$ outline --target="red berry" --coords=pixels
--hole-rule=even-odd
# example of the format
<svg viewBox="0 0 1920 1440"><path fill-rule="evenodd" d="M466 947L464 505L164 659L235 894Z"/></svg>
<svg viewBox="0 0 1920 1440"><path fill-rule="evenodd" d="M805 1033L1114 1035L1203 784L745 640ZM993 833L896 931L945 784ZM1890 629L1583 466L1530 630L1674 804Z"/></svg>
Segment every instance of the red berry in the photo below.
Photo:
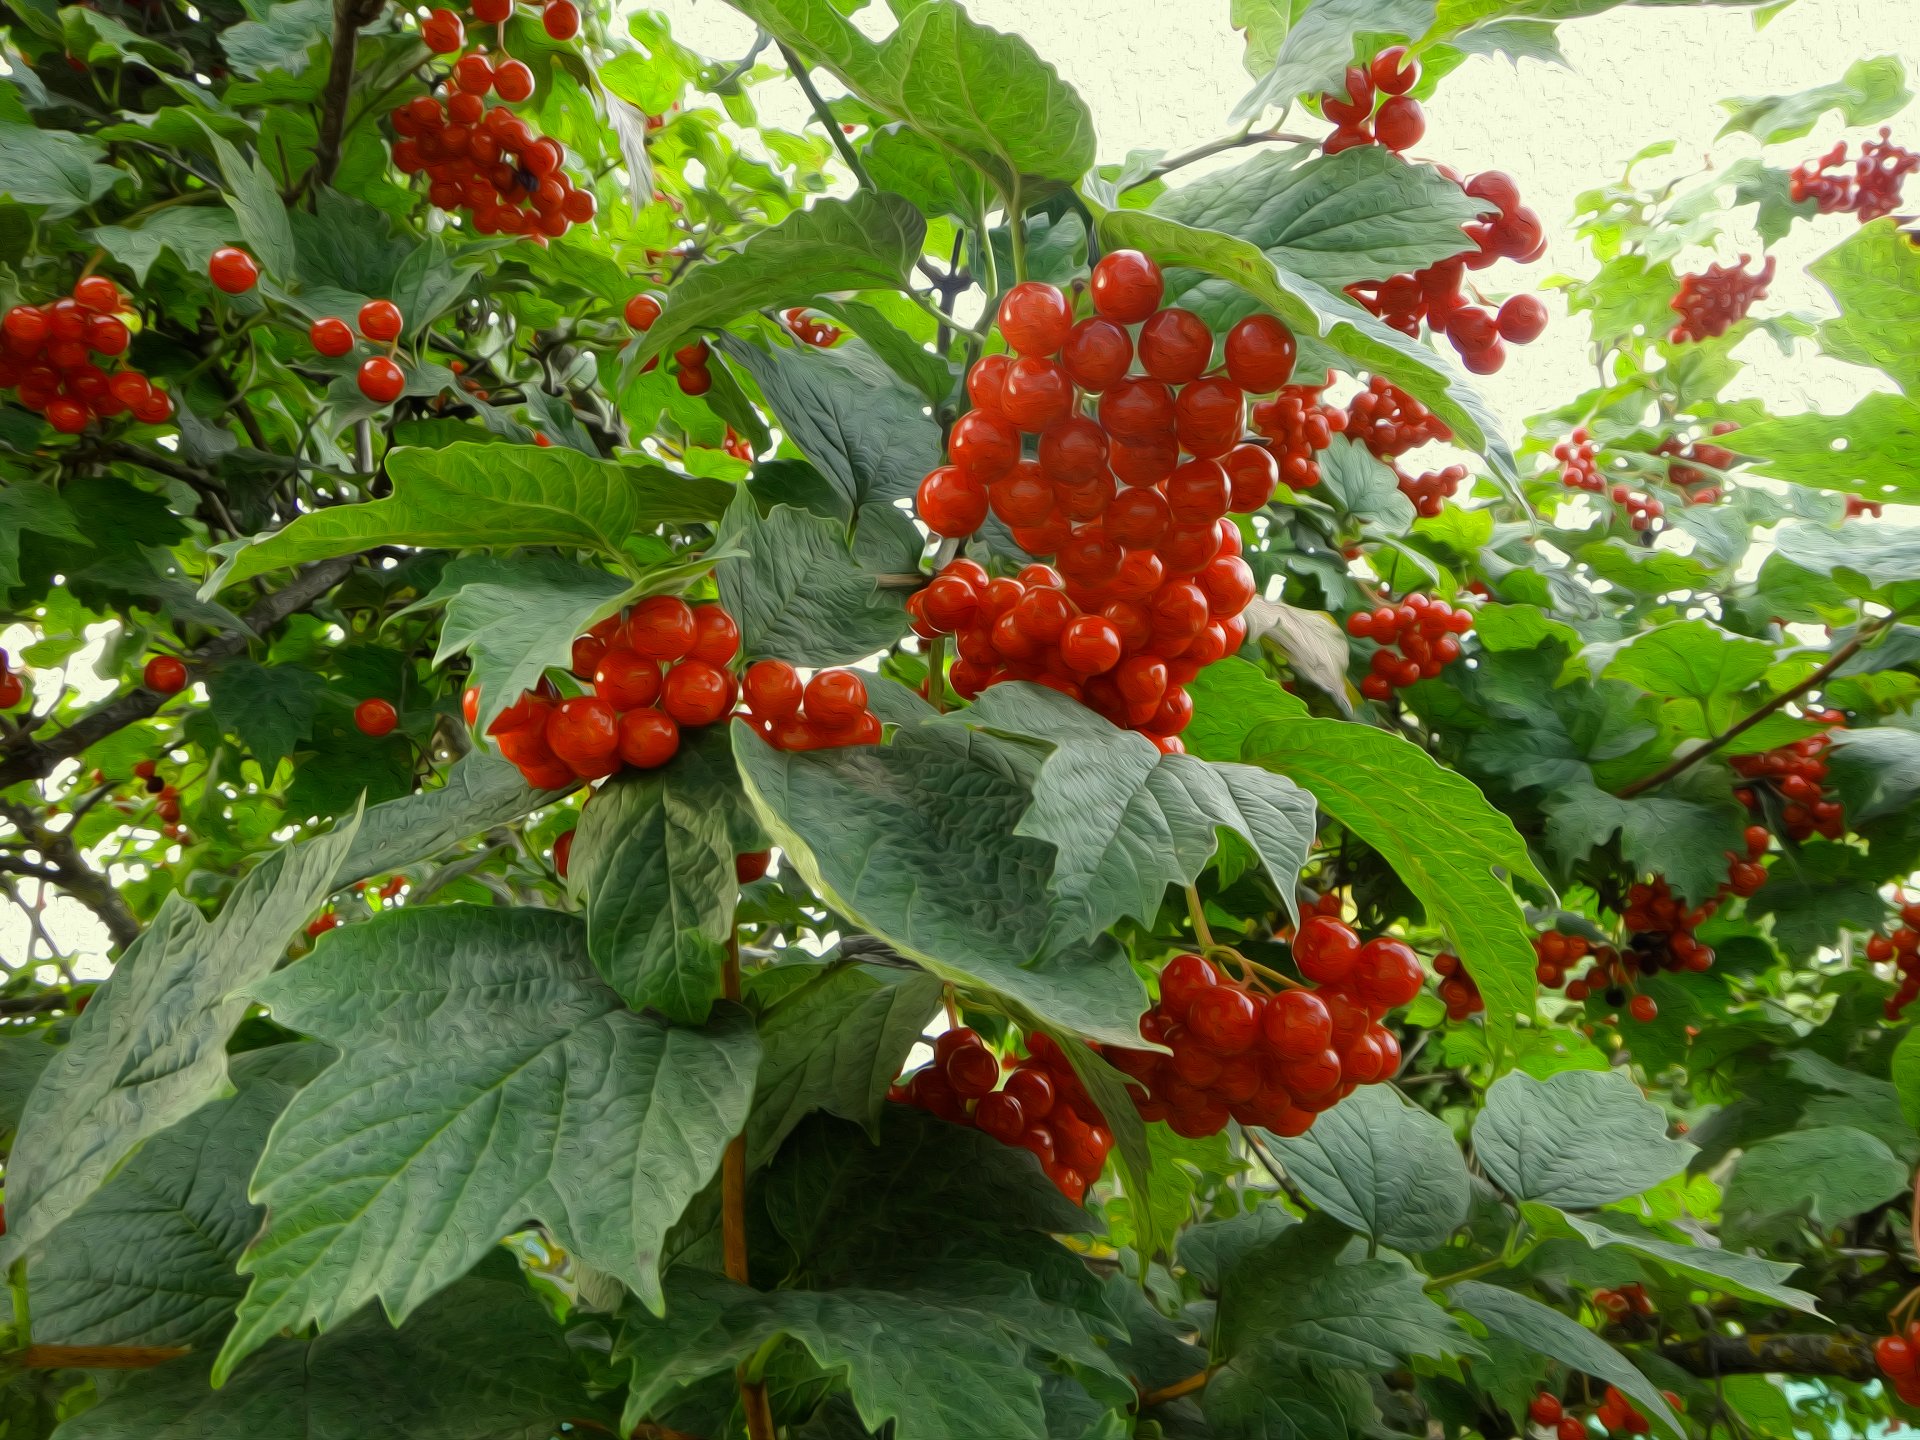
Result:
<svg viewBox="0 0 1920 1440"><path fill-rule="evenodd" d="M1009 347L1021 356L1050 357L1059 351L1072 326L1071 308L1064 294L1055 286L1041 282L1028 281L1015 285L1003 298L998 311L999 325Z"/></svg>
<svg viewBox="0 0 1920 1440"><path fill-rule="evenodd" d="M1090 281L1090 296L1096 312L1101 316L1125 326L1146 320L1158 308L1164 289L1163 277L1158 264L1137 250L1118 250L1105 255L1093 268Z"/></svg>
<svg viewBox="0 0 1920 1440"><path fill-rule="evenodd" d="M841 669L819 671L804 687L804 709L809 723L827 730L835 730L853 726L865 712L868 698L864 682L853 672Z"/></svg>
<svg viewBox="0 0 1920 1440"><path fill-rule="evenodd" d="M554 707L547 720L545 736L549 748L581 778L594 778L611 773L618 766L621 718L607 701L597 696L579 696L564 700Z"/></svg>
<svg viewBox="0 0 1920 1440"><path fill-rule="evenodd" d="M148 689L163 695L171 695L183 690L187 680L187 672L182 660L170 655L159 655L148 660L143 670L142 683Z"/></svg>
<svg viewBox="0 0 1920 1440"><path fill-rule="evenodd" d="M983 410L974 410L960 417L949 434L948 449L955 468L982 484L990 484L1007 474L1022 457L1019 431L1002 416Z"/></svg>
<svg viewBox="0 0 1920 1440"><path fill-rule="evenodd" d="M625 643L608 648L601 657L592 676L596 693L620 712L651 706L658 700L663 685L658 661L639 655Z"/></svg>
<svg viewBox="0 0 1920 1440"><path fill-rule="evenodd" d="M684 600L674 596L656 596L640 601L630 612L625 628L628 646L639 655L658 660L669 661L679 660L690 654L698 638L698 628L692 609Z"/></svg>
<svg viewBox="0 0 1920 1440"><path fill-rule="evenodd" d="M1411 1002L1420 992L1425 974L1415 953L1404 943L1382 936L1368 942L1359 949L1354 967L1355 989L1360 1000L1376 1010L1391 1009Z"/></svg>
<svg viewBox="0 0 1920 1440"><path fill-rule="evenodd" d="M77 434L84 430L89 422L90 416L87 407L78 401L64 396L51 400L45 407L45 417L57 432L64 434Z"/></svg>
<svg viewBox="0 0 1920 1440"><path fill-rule="evenodd" d="M358 329L367 340L383 343L392 342L398 338L403 328L403 313L389 300L378 299L365 302L358 314Z"/></svg>
<svg viewBox="0 0 1920 1440"><path fill-rule="evenodd" d="M1369 80L1382 92L1390 96L1404 95L1417 84L1420 74L1419 63L1406 60L1407 50L1405 46L1393 46L1376 53L1369 67Z"/></svg>
<svg viewBox="0 0 1920 1440"><path fill-rule="evenodd" d="M662 306L658 299L649 294L641 293L628 299L624 307L624 318L629 327L637 331L645 331L651 328L662 312Z"/></svg>
<svg viewBox="0 0 1920 1440"><path fill-rule="evenodd" d="M1588 1440L1588 1432L1584 1422L1575 1417L1568 1416L1561 1419L1556 1427L1556 1440Z"/></svg>
<svg viewBox="0 0 1920 1440"><path fill-rule="evenodd" d="M557 41L568 41L578 34L580 27L580 14L576 5L570 0L549 0L542 10L542 23L549 36Z"/></svg>
<svg viewBox="0 0 1920 1440"><path fill-rule="evenodd" d="M1407 95L1396 95L1382 104L1374 119L1375 134L1380 144L1393 151L1403 151L1418 143L1425 133L1424 113L1418 101Z"/></svg>
<svg viewBox="0 0 1920 1440"><path fill-rule="evenodd" d="M1214 337L1205 322L1192 312L1176 307L1157 311L1142 325L1138 339L1138 354L1143 367L1152 378L1171 384L1182 384L1195 379L1204 371L1211 358Z"/></svg>
<svg viewBox="0 0 1920 1440"><path fill-rule="evenodd" d="M473 0L471 8L475 19L481 23L495 25L503 23L511 17L514 0Z"/></svg>
<svg viewBox="0 0 1920 1440"><path fill-rule="evenodd" d="M975 1038L977 1043L955 1047L942 1063L943 1071L954 1092L964 1099L977 1099L992 1092L999 1078L1000 1066L994 1054Z"/></svg>
<svg viewBox="0 0 1920 1440"><path fill-rule="evenodd" d="M1327 916L1314 915L1308 918L1298 927L1292 946L1294 959L1303 976L1321 985L1340 985L1352 974L1360 951L1360 942L1352 930L1340 921Z"/></svg>
<svg viewBox="0 0 1920 1440"><path fill-rule="evenodd" d="M1082 389L1091 393L1101 393L1124 377L1133 359L1133 341L1121 326L1110 319L1095 317L1078 322L1070 331L1060 351L1059 362L1071 380Z"/></svg>
<svg viewBox="0 0 1920 1440"><path fill-rule="evenodd" d="M1635 1020L1644 1023L1653 1021L1658 1016L1658 1006L1652 996L1644 994L1635 994L1629 1004L1630 1013Z"/></svg>
<svg viewBox="0 0 1920 1440"><path fill-rule="evenodd" d="M335 358L345 355L353 348L354 340L352 330L344 321L335 317L324 317L313 322L309 331L310 342L315 350L322 355Z"/></svg>
<svg viewBox="0 0 1920 1440"><path fill-rule="evenodd" d="M366 398L378 405L390 404L404 392L406 382L404 373L399 365L387 356L372 356L361 364L356 378L358 387Z"/></svg>
<svg viewBox="0 0 1920 1440"><path fill-rule="evenodd" d="M659 709L648 707L631 710L620 716L617 728L619 758L629 765L639 769L657 768L673 758L679 747L679 730L673 719Z"/></svg>
<svg viewBox="0 0 1920 1440"><path fill-rule="evenodd" d="M984 1095L979 1099L974 1116L975 1123L979 1129L1006 1144L1016 1144L1027 1126L1026 1112L1020 1101L1006 1089Z"/></svg>
<svg viewBox="0 0 1920 1440"><path fill-rule="evenodd" d="M767 873L771 863L772 853L769 849L738 853L735 858L735 870L737 883L744 885L757 881Z"/></svg>
<svg viewBox="0 0 1920 1440"><path fill-rule="evenodd" d="M784 660L760 660L749 666L744 675L743 686L748 707L757 719L768 721L788 719L798 714L803 701L804 687L795 668Z"/></svg>
<svg viewBox="0 0 1920 1440"><path fill-rule="evenodd" d="M696 641L688 656L713 666L723 667L729 664L739 652L741 642L739 628L731 615L719 604L704 604L694 607Z"/></svg>
<svg viewBox="0 0 1920 1440"><path fill-rule="evenodd" d="M1184 1022L1191 1006L1201 993L1219 984L1219 978L1213 967L1201 956L1194 954L1181 954L1169 961L1160 974L1161 1009L1169 1015Z"/></svg>
<svg viewBox="0 0 1920 1440"><path fill-rule="evenodd" d="M1540 1392L1529 1405L1529 1415L1534 1423L1544 1426L1556 1425L1563 1417L1563 1407L1559 1397L1547 1392Z"/></svg>
<svg viewBox="0 0 1920 1440"><path fill-rule="evenodd" d="M1175 425L1174 397L1165 382L1147 377L1127 377L1109 388L1101 397L1098 407L1099 421L1115 440L1136 444L1169 436Z"/></svg>
<svg viewBox="0 0 1920 1440"><path fill-rule="evenodd" d="M88 275L77 281L72 290L72 298L83 307L101 314L110 314L122 308L123 298L118 288L110 278L98 275Z"/></svg>
<svg viewBox="0 0 1920 1440"><path fill-rule="evenodd" d="M1330 1048L1332 1041L1332 1022L1326 1005L1310 990L1291 989L1270 997L1262 1014L1262 1032L1268 1046L1280 1060L1297 1060L1317 1055Z"/></svg>
<svg viewBox="0 0 1920 1440"><path fill-rule="evenodd" d="M464 28L458 16L450 10L434 9L423 24L421 32L423 41L434 54L451 54L460 51L465 43Z"/></svg>
<svg viewBox="0 0 1920 1440"><path fill-rule="evenodd" d="M252 289L258 282L259 270L255 261L246 251L230 246L217 248L209 258L208 273L213 283L224 292L237 295Z"/></svg>
<svg viewBox="0 0 1920 1440"><path fill-rule="evenodd" d="M552 851L556 873L564 880L569 874L570 854L576 831L570 828L555 839Z"/></svg>
<svg viewBox="0 0 1920 1440"><path fill-rule="evenodd" d="M1188 1012L1189 1032L1216 1055L1236 1055L1250 1048L1259 1032L1260 1013L1252 998L1241 990L1222 985L1208 988L1195 997Z"/></svg>
<svg viewBox="0 0 1920 1440"><path fill-rule="evenodd" d="M1225 363L1230 380L1250 394L1271 394L1289 383L1297 358L1297 344L1290 330L1274 316L1256 313L1241 320L1228 333L1225 343Z"/></svg>
<svg viewBox="0 0 1920 1440"><path fill-rule="evenodd" d="M11 671L0 671L0 710L9 710L18 705L24 696L24 686L19 676Z"/></svg>
<svg viewBox="0 0 1920 1440"><path fill-rule="evenodd" d="M502 100L517 103L530 97L534 89L534 77L529 67L519 60L509 60L492 70L490 79L492 87Z"/></svg>
<svg viewBox="0 0 1920 1440"><path fill-rule="evenodd" d="M398 718L396 708L384 698L373 697L361 701L354 710L354 723L361 732L370 737L379 738L391 733L396 727Z"/></svg>
<svg viewBox="0 0 1920 1440"><path fill-rule="evenodd" d="M936 468L922 480L916 496L916 513L934 534L952 538L962 538L973 534L986 519L989 506L989 490L980 480L950 464Z"/></svg>
<svg viewBox="0 0 1920 1440"><path fill-rule="evenodd" d="M1504 339L1515 344L1525 344L1537 339L1544 331L1548 322L1548 311L1543 302L1533 295L1522 294L1511 297L1501 305L1496 318L1498 333Z"/></svg>
<svg viewBox="0 0 1920 1440"><path fill-rule="evenodd" d="M704 661L690 657L676 664L668 671L662 684L660 707L683 728L714 724L732 708L735 697L734 681L727 672Z"/></svg>
<svg viewBox="0 0 1920 1440"><path fill-rule="evenodd" d="M1109 620L1099 616L1083 615L1070 620L1061 632L1058 644L1061 661L1079 675L1103 674L1119 663L1122 653L1122 643L1118 630Z"/></svg>
<svg viewBox="0 0 1920 1440"><path fill-rule="evenodd" d="M1898 1335L1887 1335L1878 1339L1874 1347L1876 1362L1883 1373L1890 1379L1899 1380L1912 1378L1920 1367L1916 1363L1920 1358L1908 1340Z"/></svg>

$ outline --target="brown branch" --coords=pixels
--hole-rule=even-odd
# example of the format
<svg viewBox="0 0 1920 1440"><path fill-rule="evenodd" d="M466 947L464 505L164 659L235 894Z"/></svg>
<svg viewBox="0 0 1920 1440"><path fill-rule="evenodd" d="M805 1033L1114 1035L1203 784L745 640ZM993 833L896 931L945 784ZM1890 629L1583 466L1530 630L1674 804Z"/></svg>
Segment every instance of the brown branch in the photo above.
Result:
<svg viewBox="0 0 1920 1440"><path fill-rule="evenodd" d="M1722 1375L1771 1374L1830 1376L1864 1382L1877 1376L1871 1338L1855 1332L1838 1330L1824 1333L1706 1335L1693 1340L1663 1344L1656 1352L1664 1359L1697 1376L1709 1378Z"/></svg>
<svg viewBox="0 0 1920 1440"><path fill-rule="evenodd" d="M314 163L307 178L317 187L331 183L340 161L346 111L356 66L358 31L378 16L384 7L384 0L334 0L334 27L330 69L322 101L323 107L314 154Z"/></svg>
<svg viewBox="0 0 1920 1440"><path fill-rule="evenodd" d="M744 1130L729 1141L722 1160L722 1225L724 1268L728 1278L741 1285L750 1284L745 1214L746 1142ZM745 1364L736 1373L750 1440L775 1440L775 1428L765 1383L749 1375ZM723 969L723 993L727 1000L740 1004L742 993L738 928L729 937Z"/></svg>
<svg viewBox="0 0 1920 1440"><path fill-rule="evenodd" d="M154 1368L187 1355L189 1350L183 1348L150 1346L71 1346L35 1344L4 1359L23 1368L41 1370L68 1369L133 1370Z"/></svg>
<svg viewBox="0 0 1920 1440"><path fill-rule="evenodd" d="M92 911L108 931L114 943L124 948L140 935L140 923L117 890L104 876L90 867L80 855L69 831L51 831L40 824L29 807L0 801L0 813L14 826L23 844L40 852L42 858L37 868L29 868L35 863L9 856L3 868L53 884Z"/></svg>
<svg viewBox="0 0 1920 1440"><path fill-rule="evenodd" d="M1894 615L1872 625L1863 626L1831 655L1828 660L1804 680L1773 697L1722 733L1650 775L1629 784L1617 792L1619 798L1629 798L1665 783L1723 747L1796 698L1820 686L1869 640L1892 624Z"/></svg>
<svg viewBox="0 0 1920 1440"><path fill-rule="evenodd" d="M1198 1392L1206 1386L1217 1367L1210 1366L1206 1369L1159 1388L1140 1392L1136 1408L1142 1410L1173 1401Z"/></svg>
<svg viewBox="0 0 1920 1440"><path fill-rule="evenodd" d="M0 792L24 781L44 779L63 761L76 757L107 736L158 711L168 698L137 686L95 708L59 732L40 741L30 740L24 731L0 752ZM304 609L346 577L360 557L356 555L325 560L303 568L287 586L266 596L245 614L245 631L224 633L183 656L192 668L243 654L249 643L297 611Z"/></svg>

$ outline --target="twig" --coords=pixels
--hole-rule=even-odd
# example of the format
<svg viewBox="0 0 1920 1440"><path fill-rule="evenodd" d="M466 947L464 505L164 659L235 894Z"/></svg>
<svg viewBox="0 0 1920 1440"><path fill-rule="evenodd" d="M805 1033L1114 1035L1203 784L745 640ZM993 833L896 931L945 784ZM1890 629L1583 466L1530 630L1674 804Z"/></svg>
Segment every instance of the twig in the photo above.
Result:
<svg viewBox="0 0 1920 1440"><path fill-rule="evenodd" d="M1204 948L1212 948L1214 943L1208 923L1205 917L1203 903L1195 885L1190 885L1185 888L1185 892L1189 913L1199 944Z"/></svg>
<svg viewBox="0 0 1920 1440"><path fill-rule="evenodd" d="M334 0L334 26L330 69L322 100L323 109L314 152L314 163L307 176L316 188L330 184L339 163L346 111L356 66L358 31L378 16L384 7L384 0Z"/></svg>
<svg viewBox="0 0 1920 1440"><path fill-rule="evenodd" d="M190 1352L185 1348L152 1346L73 1346L36 1344L3 1358L8 1362L26 1369L46 1370L63 1369L136 1370L153 1368L183 1357Z"/></svg>
<svg viewBox="0 0 1920 1440"><path fill-rule="evenodd" d="M128 905L111 883L82 860L69 833L48 831L39 825L28 807L0 802L0 811L13 825L26 844L42 853L43 869L35 870L24 868L33 862L18 861L17 873L30 875L57 886L95 913L115 943L125 948L139 935L141 926ZM12 862L6 868L16 868Z"/></svg>
<svg viewBox="0 0 1920 1440"><path fill-rule="evenodd" d="M740 1285L750 1284L745 1213L746 1161L746 1140L744 1130L730 1140L722 1159L722 1227L724 1270L729 1279ZM738 1384L750 1440L775 1440L775 1432L765 1383L750 1376L745 1365L738 1370ZM723 969L723 995L731 1002L740 1003L742 994L738 929L729 937Z"/></svg>
<svg viewBox="0 0 1920 1440"><path fill-rule="evenodd" d="M861 188L872 190L876 188L870 176L812 81L807 66L783 43L779 47L789 69L808 99L816 116L826 129L832 142L843 160L853 172Z"/></svg>
<svg viewBox="0 0 1920 1440"><path fill-rule="evenodd" d="M1877 1377L1871 1338L1854 1331L1840 1330L1823 1333L1790 1333L1729 1335L1711 1334L1661 1345L1655 1351L1661 1358L1694 1374L1704 1376L1751 1374L1823 1375L1863 1381Z"/></svg>
<svg viewBox="0 0 1920 1440"><path fill-rule="evenodd" d="M1161 161L1139 180L1124 188L1130 189L1140 184L1163 177L1174 170L1233 149L1265 143L1285 143L1308 144L1318 143L1310 137L1279 131L1253 132L1244 130L1205 143Z"/></svg>
<svg viewBox="0 0 1920 1440"><path fill-rule="evenodd" d="M1723 732L1654 773L1622 788L1617 793L1620 798L1629 798L1665 783L1723 747L1799 696L1820 686L1870 639L1886 629L1898 618L1897 614L1861 628L1832 654L1826 662L1802 681L1778 694Z"/></svg>
<svg viewBox="0 0 1920 1440"><path fill-rule="evenodd" d="M750 71L767 45L771 42L771 36L763 29L757 29L755 39L745 56L708 87L714 92L723 91L734 85Z"/></svg>

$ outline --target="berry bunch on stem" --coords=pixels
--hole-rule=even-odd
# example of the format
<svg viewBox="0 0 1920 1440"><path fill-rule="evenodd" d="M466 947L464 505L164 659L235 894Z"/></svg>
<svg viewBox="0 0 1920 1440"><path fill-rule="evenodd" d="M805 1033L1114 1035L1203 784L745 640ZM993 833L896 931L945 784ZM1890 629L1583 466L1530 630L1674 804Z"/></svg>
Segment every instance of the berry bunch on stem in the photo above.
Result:
<svg viewBox="0 0 1920 1440"><path fill-rule="evenodd" d="M168 392L131 367L102 368L101 361L114 362L127 353L132 334L120 315L128 306L115 282L101 275L85 275L74 284L70 295L46 304L17 304L0 314L0 391L12 390L20 406L44 417L56 432L68 435L82 433L94 419L109 420L128 415L143 424L162 424L172 417L173 405Z"/></svg>
<svg viewBox="0 0 1920 1440"><path fill-rule="evenodd" d="M865 682L854 672L842 669L825 669L803 681L795 667L780 659L761 660L748 667L743 682L748 721L774 748L786 751L809 751L879 743L882 737L882 722L869 708Z"/></svg>
<svg viewBox="0 0 1920 1440"><path fill-rule="evenodd" d="M1376 647L1368 657L1369 672L1361 682L1362 693L1372 700L1388 700L1395 689L1404 688L1423 678L1433 678L1462 654L1460 637L1473 627L1472 612L1414 591L1399 602L1349 614L1345 627L1350 637L1371 640Z"/></svg>
<svg viewBox="0 0 1920 1440"><path fill-rule="evenodd" d="M1266 445L1277 464L1280 481L1296 492L1319 485L1321 474L1316 455L1330 446L1333 435L1344 431L1347 421L1346 411L1321 401L1320 396L1332 379L1331 373L1320 385L1287 384L1271 398L1254 404L1251 414L1252 428L1266 439Z"/></svg>
<svg viewBox="0 0 1920 1440"><path fill-rule="evenodd" d="M1749 783L1736 789L1734 797L1756 815L1764 813L1763 792L1771 792L1781 803L1781 825L1789 839L1801 843L1816 834L1830 840L1840 840L1846 831L1843 807L1837 799L1828 799L1824 784L1829 769L1825 754L1830 742L1831 730L1801 739L1762 753L1732 757L1734 773ZM1846 718L1840 711L1822 711L1818 717L1825 723L1839 728Z"/></svg>
<svg viewBox="0 0 1920 1440"><path fill-rule="evenodd" d="M1408 93L1417 85L1421 72L1418 63L1410 59L1405 46L1396 46L1378 51L1368 66L1352 65L1346 69L1344 95L1322 94L1322 113L1337 124L1335 131L1322 142L1326 154L1375 143L1396 153L1413 147L1425 134L1425 117L1420 104Z"/></svg>
<svg viewBox="0 0 1920 1440"><path fill-rule="evenodd" d="M1890 126L1881 128L1876 139L1864 142L1851 174L1829 173L1846 164L1847 144L1841 141L1820 158L1803 163L1793 171L1789 183L1791 199L1796 203L1814 201L1820 213L1853 213L1862 224L1894 212L1899 207L1905 177L1920 170L1920 154L1892 143Z"/></svg>
<svg viewBox="0 0 1920 1440"><path fill-rule="evenodd" d="M1885 1002L1885 1013L1889 1021L1898 1020L1910 1004L1920 996L1920 903L1907 901L1902 894L1897 915L1899 923L1887 933L1870 936L1865 945L1865 957L1874 964L1893 964L1899 976L1896 992Z"/></svg>
<svg viewBox="0 0 1920 1440"><path fill-rule="evenodd" d="M1679 289L1668 305L1680 318L1667 337L1674 343L1686 343L1720 336L1745 317L1753 304L1765 295L1776 268L1775 257L1767 256L1758 270L1750 274L1745 269L1749 257L1743 253L1735 265L1712 264L1704 273L1682 276Z"/></svg>

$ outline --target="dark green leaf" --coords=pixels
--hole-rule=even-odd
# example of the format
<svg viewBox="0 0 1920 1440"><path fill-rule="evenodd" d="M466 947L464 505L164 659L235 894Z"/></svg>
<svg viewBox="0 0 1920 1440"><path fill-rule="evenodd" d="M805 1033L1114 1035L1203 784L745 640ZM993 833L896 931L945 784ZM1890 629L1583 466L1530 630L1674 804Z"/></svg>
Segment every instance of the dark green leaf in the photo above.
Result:
<svg viewBox="0 0 1920 1440"><path fill-rule="evenodd" d="M740 626L743 653L750 658L774 657L813 666L849 663L890 647L906 633L907 621L902 605L878 591L874 576L859 569L845 539L845 528L821 516L780 504L763 518L750 494L740 494L716 532L717 548L738 552L715 566L721 600Z"/></svg>
<svg viewBox="0 0 1920 1440"><path fill-rule="evenodd" d="M449 769L442 786L369 808L335 882L343 885L385 874L433 856L478 833L516 821L558 794L529 788L516 767L484 750L475 750Z"/></svg>
<svg viewBox="0 0 1920 1440"><path fill-rule="evenodd" d="M1595 1248L1620 1247L1646 1259L1666 1271L1689 1278L1709 1288L1766 1304L1781 1305L1809 1313L1817 1313L1814 1295L1786 1286L1783 1281L1799 1267L1732 1250L1699 1244L1680 1244L1651 1235L1627 1217L1602 1213L1593 1217L1562 1215L1548 1209L1545 1215L1569 1227ZM1544 1207L1528 1207L1529 1216Z"/></svg>
<svg viewBox="0 0 1920 1440"><path fill-rule="evenodd" d="M1907 1188L1908 1168L1879 1138L1852 1126L1832 1125L1793 1131L1763 1141L1743 1153L1725 1192L1724 1209L1729 1228L1751 1229L1757 1221L1779 1215L1803 1213L1821 1229L1837 1225L1900 1194Z"/></svg>
<svg viewBox="0 0 1920 1440"><path fill-rule="evenodd" d="M65 130L43 130L26 123L0 123L0 152L8 157L4 177L0 179L0 197L25 205L44 206L52 217L66 216L89 205L126 177L105 162L105 150L90 138Z"/></svg>
<svg viewBox="0 0 1920 1440"><path fill-rule="evenodd" d="M315 714L327 686L317 674L288 665L264 666L243 657L225 663L207 677L212 713L222 727L238 736L269 778L279 760L288 756L311 735Z"/></svg>
<svg viewBox="0 0 1920 1440"><path fill-rule="evenodd" d="M1569 1070L1542 1081L1518 1071L1503 1076L1490 1087L1472 1131L1475 1155L1486 1174L1513 1199L1541 1201L1565 1208L1590 1209L1642 1192L1683 1169L1694 1152L1693 1146L1666 1137L1667 1118L1622 1071Z"/></svg>

